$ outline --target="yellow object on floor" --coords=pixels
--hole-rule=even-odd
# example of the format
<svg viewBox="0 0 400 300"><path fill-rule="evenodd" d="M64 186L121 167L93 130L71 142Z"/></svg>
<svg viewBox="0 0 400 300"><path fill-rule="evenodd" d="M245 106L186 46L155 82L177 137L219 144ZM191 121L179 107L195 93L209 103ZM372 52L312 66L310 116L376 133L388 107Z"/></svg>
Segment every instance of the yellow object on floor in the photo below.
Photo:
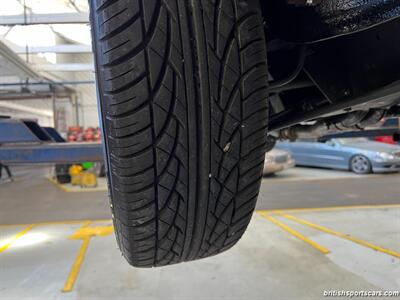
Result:
<svg viewBox="0 0 400 300"><path fill-rule="evenodd" d="M78 165L72 165L69 169L69 174L71 177L71 184L74 185L81 185L81 174L83 170L82 166Z"/></svg>
<svg viewBox="0 0 400 300"><path fill-rule="evenodd" d="M88 172L84 172L80 174L81 178L80 177L81 182L80 183L81 187L88 188L98 187L97 186L97 177L94 173Z"/></svg>
<svg viewBox="0 0 400 300"><path fill-rule="evenodd" d="M71 177L75 175L79 175L83 170L82 166L78 165L72 165L69 169L69 174Z"/></svg>
<svg viewBox="0 0 400 300"><path fill-rule="evenodd" d="M105 192L108 190L107 187L107 183L106 178L97 178L97 185L96 187L88 188L81 188L81 185L72 185L72 183L61 184L57 182L54 178L48 177L47 178L47 179L63 192Z"/></svg>
<svg viewBox="0 0 400 300"><path fill-rule="evenodd" d="M78 175L72 175L71 178L71 184L76 186L81 185L81 179L82 175L80 174L76 174Z"/></svg>
<svg viewBox="0 0 400 300"><path fill-rule="evenodd" d="M78 165L72 165L69 169L69 174L71 177L71 184L76 186L80 186L84 188L90 188L97 187L97 177L94 173L90 172L84 172L82 166Z"/></svg>

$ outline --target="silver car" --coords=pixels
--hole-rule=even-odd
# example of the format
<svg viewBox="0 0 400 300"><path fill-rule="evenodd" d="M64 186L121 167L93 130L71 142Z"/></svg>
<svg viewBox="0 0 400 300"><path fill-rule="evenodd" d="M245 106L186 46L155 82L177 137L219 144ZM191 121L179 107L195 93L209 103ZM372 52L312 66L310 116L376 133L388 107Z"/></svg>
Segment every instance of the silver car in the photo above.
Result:
<svg viewBox="0 0 400 300"><path fill-rule="evenodd" d="M347 138L345 139L333 139L323 143L309 140L305 140L294 142L281 142L277 143L276 148L289 151L292 155L296 162L296 165L305 166L322 167L336 169L350 170L358 174L366 174L374 172L379 173L400 171L400 146L396 145L391 145L372 141L365 138Z"/></svg>
<svg viewBox="0 0 400 300"><path fill-rule="evenodd" d="M288 151L279 150L277 149L273 149L267 153L266 152L263 175L268 175L276 173L287 169L295 166L295 162L291 155Z"/></svg>

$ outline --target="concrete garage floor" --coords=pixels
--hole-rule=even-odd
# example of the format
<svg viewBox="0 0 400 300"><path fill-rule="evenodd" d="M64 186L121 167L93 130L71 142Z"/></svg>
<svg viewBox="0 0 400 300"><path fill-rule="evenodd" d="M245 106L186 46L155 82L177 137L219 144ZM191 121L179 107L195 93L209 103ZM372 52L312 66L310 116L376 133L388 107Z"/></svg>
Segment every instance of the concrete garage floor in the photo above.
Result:
<svg viewBox="0 0 400 300"><path fill-rule="evenodd" d="M0 299L215 299L322 299L324 290L369 291L400 291L400 175L371 176L360 178L349 173L321 170L316 170L317 178L306 170L298 169L263 181L258 208L246 234L236 247L224 254L201 261L158 269L133 269L125 262L117 249L110 222L106 194L101 192L81 193L65 193L31 170L18 176L16 182L0 184L0 256ZM79 222L68 222L64 220L83 220ZM89 224L85 220L95 220ZM299 180L294 179L293 171Z"/></svg>
<svg viewBox="0 0 400 300"><path fill-rule="evenodd" d="M387 204L400 204L400 174L371 175L361 176L347 172L321 169L295 168L269 177L264 177L257 205L257 210L292 208L303 208ZM109 202L106 191L74 193L67 193L58 188L45 177L49 174L50 167L19 167L13 169L15 177L15 182L0 182L0 224L30 223L67 220L104 219L110 218Z"/></svg>

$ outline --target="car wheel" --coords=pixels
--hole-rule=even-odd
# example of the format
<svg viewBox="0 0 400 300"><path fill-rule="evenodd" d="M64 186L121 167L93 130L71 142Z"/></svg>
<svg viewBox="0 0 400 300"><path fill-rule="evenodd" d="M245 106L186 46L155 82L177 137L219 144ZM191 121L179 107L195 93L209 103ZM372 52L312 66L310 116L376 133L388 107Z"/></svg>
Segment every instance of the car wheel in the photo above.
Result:
<svg viewBox="0 0 400 300"><path fill-rule="evenodd" d="M372 167L370 162L368 158L362 155L357 155L352 158L350 164L351 171L357 174L368 174L372 172Z"/></svg>
<svg viewBox="0 0 400 300"><path fill-rule="evenodd" d="M244 233L253 213L261 182L265 154L268 119L266 46L262 18L258 0L178 0L172 1L150 0L92 0L91 5L91 22L107 162L108 178L115 232L121 251L130 264L140 267L161 266L215 255L233 246Z"/></svg>

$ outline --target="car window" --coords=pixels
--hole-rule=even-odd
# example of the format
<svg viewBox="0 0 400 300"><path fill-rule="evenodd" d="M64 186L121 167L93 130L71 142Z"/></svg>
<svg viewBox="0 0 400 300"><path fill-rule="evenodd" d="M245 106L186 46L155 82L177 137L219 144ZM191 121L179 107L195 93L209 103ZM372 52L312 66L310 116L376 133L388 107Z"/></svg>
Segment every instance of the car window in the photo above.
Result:
<svg viewBox="0 0 400 300"><path fill-rule="evenodd" d="M390 118L386 120L385 120L382 126L383 127L399 127L399 119L397 118Z"/></svg>
<svg viewBox="0 0 400 300"><path fill-rule="evenodd" d="M296 140L296 142L300 142L313 143L317 142L317 139L315 138L300 138Z"/></svg>
<svg viewBox="0 0 400 300"><path fill-rule="evenodd" d="M361 137L359 138L342 138L335 140L339 143L343 145L352 144L360 144L365 143L371 141L366 138Z"/></svg>

